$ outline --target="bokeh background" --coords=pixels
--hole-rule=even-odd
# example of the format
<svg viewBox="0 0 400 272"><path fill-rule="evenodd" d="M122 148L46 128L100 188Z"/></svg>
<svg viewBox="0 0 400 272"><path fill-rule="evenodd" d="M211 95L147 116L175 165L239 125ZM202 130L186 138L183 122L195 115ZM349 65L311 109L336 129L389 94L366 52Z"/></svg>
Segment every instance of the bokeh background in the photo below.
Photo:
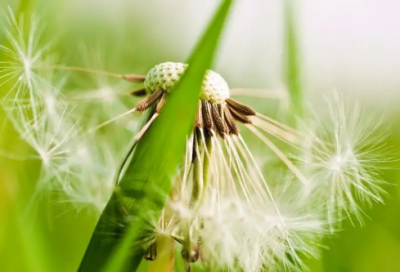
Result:
<svg viewBox="0 0 400 272"><path fill-rule="evenodd" d="M335 90L345 93L347 97L361 101L366 109L385 116L385 123L390 126L392 132L388 139L393 155L399 158L400 142L400 3L394 0L324 0L295 0L296 27L299 39L301 75L307 104L318 108L321 96ZM195 44L218 2L214 0L191 1L177 0L162 1L158 0L137 1L121 0L38 0L26 2L26 10L35 13L41 21L47 33L52 33L51 39L56 40L55 48L61 60L71 64L86 65L99 65L82 61L82 54L95 55L101 62L100 68L122 73L146 73L154 64L166 61L184 61ZM75 271L84 252L98 215L89 209L77 210L68 203L59 203L50 196L50 201L44 198L31 204L40 166L39 162L12 159L7 153L27 154L31 151L18 140L18 136L6 123L4 112L0 111L0 185L0 271ZM239 0L234 7L214 69L222 74L232 87L277 90L285 88L284 71L284 0ZM310 271L385 272L400 271L400 173L397 169L400 163L396 161L382 173L388 184L384 187L387 191L385 205L376 205L367 211L368 218L363 228L346 223L342 232L324 241L326 246L319 260L308 260ZM16 0L1 0L0 9L5 10L8 6L18 10L20 3ZM4 43L4 35L0 24L0 43Z"/></svg>

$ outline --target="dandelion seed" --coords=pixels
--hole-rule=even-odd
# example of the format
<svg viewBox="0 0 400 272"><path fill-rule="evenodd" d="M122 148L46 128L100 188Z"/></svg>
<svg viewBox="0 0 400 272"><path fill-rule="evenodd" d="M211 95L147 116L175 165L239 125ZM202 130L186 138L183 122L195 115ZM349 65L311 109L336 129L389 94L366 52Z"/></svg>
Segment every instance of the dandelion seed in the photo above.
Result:
<svg viewBox="0 0 400 272"><path fill-rule="evenodd" d="M384 154L385 145L383 141L388 134L387 130L377 131L383 121L373 116L366 119L357 105L351 107L347 106L339 94L335 94L333 102L328 102L329 108L329 117L323 116L317 119L317 124L306 142L306 156L298 159L304 164L304 169L314 181L311 190L316 203L325 201L327 208L326 217L332 228L334 224L346 217L351 219L353 214L358 222L362 223L363 211L361 206L362 202L370 205L374 202L382 202L382 195L384 191L381 186L384 182L380 177L380 169L384 164L389 163L392 159Z"/></svg>
<svg viewBox="0 0 400 272"><path fill-rule="evenodd" d="M43 31L40 27L37 20L32 20L27 35L23 26L23 18L19 21L15 18L10 8L5 18L5 35L10 44L9 48L1 44L0 48L10 60L5 62L0 62L0 78L5 80L0 85L11 83L12 86L4 98L17 99L24 99L28 97L32 109L33 119L38 118L37 113L37 108L41 101L40 94L40 88L36 88L37 85L43 85L44 80L37 72L34 68L43 65L45 57L50 47L50 43L42 44L40 43Z"/></svg>
<svg viewBox="0 0 400 272"><path fill-rule="evenodd" d="M84 133L84 128L93 124L97 124L99 120L115 114L115 109L106 112L99 110L102 114L93 115L89 118L82 118L90 107L86 104L82 106L65 93L65 84L67 77L65 73L56 73L55 66L59 68L64 66L50 64L49 50L51 45L44 37L44 29L39 27L39 21L34 18L30 24L30 29L24 29L24 24L22 20L18 21L10 9L5 19L5 35L8 42L7 46L1 44L0 49L9 60L0 63L0 85L9 91L2 95L1 105L14 129L19 133L21 140L28 144L32 149L33 154L25 156L13 156L22 159L35 159L41 162L34 199L50 191L59 191L63 197L59 201L63 202L70 201L79 209L91 207L96 212L101 212L110 196L114 185L114 175L120 160L120 146L128 142L130 138L120 134L114 137L115 141L104 141L101 135ZM103 101L105 93L109 94L111 89L103 85L101 95Z"/></svg>

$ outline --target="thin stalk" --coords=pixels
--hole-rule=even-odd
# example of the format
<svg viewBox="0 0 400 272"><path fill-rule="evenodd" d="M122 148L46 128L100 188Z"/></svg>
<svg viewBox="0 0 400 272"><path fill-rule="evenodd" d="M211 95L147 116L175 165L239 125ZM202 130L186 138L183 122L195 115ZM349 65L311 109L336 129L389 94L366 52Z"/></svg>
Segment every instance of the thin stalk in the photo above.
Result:
<svg viewBox="0 0 400 272"><path fill-rule="evenodd" d="M204 153L198 140L198 134L197 136L195 132L194 135L194 142L193 147L194 151L193 151L196 155L196 156L193 162L193 184L192 193L191 204L192 206L197 205L198 202L203 194L204 184L203 168L202 161L203 153Z"/></svg>
<svg viewBox="0 0 400 272"><path fill-rule="evenodd" d="M197 155L193 163L193 181L192 200L191 198L192 204L199 205L203 203L208 184L208 174L210 166L210 157L212 149L212 141L210 137L206 137L205 146L199 138L202 136L195 134L195 143L196 149L195 151Z"/></svg>
<svg viewBox="0 0 400 272"><path fill-rule="evenodd" d="M86 73L102 75L116 78L132 82L144 82L145 78L145 76L141 75L130 74L128 75L120 74L102 70L88 68L76 66L53 65L52 65L47 65L43 66L39 66L35 68L40 69L46 69L55 70L70 71Z"/></svg>
<svg viewBox="0 0 400 272"><path fill-rule="evenodd" d="M123 79L123 75L106 71L95 69L88 68L76 66L72 66L54 65L47 65L43 66L39 66L35 68L42 69L55 70L70 71L87 73L94 74L103 75L120 79Z"/></svg>
<svg viewBox="0 0 400 272"><path fill-rule="evenodd" d="M200 202L202 203L204 200L205 191L207 190L208 184L208 175L210 167L210 157L212 153L212 141L210 137L207 137L206 140L206 149L204 157L203 168L203 177L204 181L203 188L204 194L203 192L202 198Z"/></svg>

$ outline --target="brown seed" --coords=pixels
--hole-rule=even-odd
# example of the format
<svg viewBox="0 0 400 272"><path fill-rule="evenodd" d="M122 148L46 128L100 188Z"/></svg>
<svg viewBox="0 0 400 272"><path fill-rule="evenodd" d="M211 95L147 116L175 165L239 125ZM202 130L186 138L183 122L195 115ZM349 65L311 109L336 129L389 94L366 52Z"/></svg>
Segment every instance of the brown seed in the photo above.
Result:
<svg viewBox="0 0 400 272"><path fill-rule="evenodd" d="M237 101L233 99L229 98L228 98L225 100L230 107L233 108L239 113L246 116L251 116L256 115L256 112L252 108Z"/></svg>
<svg viewBox="0 0 400 272"><path fill-rule="evenodd" d="M145 96L147 93L145 89L143 88L141 89L139 89L131 92L132 95L135 96Z"/></svg>
<svg viewBox="0 0 400 272"><path fill-rule="evenodd" d="M195 124L197 128L202 129L204 127L202 111L202 105L201 101L199 101L197 111L195 122Z"/></svg>
<svg viewBox="0 0 400 272"><path fill-rule="evenodd" d="M204 136L211 137L212 137L214 133L213 134L214 129L214 125L212 116L212 112L211 105L208 101L204 100L202 102L202 111L203 121L205 129L206 135Z"/></svg>
<svg viewBox="0 0 400 272"><path fill-rule="evenodd" d="M227 125L229 129L229 133L231 134L238 135L239 133L239 128L228 107L224 107L223 110L224 110L225 120Z"/></svg>
<svg viewBox="0 0 400 272"><path fill-rule="evenodd" d="M229 107L230 112L234 118L235 119L241 122L246 124L250 124L252 123L250 118L247 116L239 112L234 108L232 107L228 104L228 109Z"/></svg>
<svg viewBox="0 0 400 272"><path fill-rule="evenodd" d="M205 127L210 130L214 130L214 125L213 120L211 107L210 103L204 100L202 102L202 110L203 122Z"/></svg>
<svg viewBox="0 0 400 272"><path fill-rule="evenodd" d="M223 117L221 114L221 112L216 103L211 103L212 109L212 111L213 121L216 126L218 133L224 138L228 133L228 129L224 123L223 118Z"/></svg>
<svg viewBox="0 0 400 272"><path fill-rule="evenodd" d="M163 92L162 90L159 90L155 92L148 97L138 102L136 106L136 110L139 112L141 112L147 109L151 106L162 96Z"/></svg>
<svg viewBox="0 0 400 272"><path fill-rule="evenodd" d="M129 74L127 75L122 75L122 78L127 81L134 82L144 82L145 80L145 76L141 75Z"/></svg>

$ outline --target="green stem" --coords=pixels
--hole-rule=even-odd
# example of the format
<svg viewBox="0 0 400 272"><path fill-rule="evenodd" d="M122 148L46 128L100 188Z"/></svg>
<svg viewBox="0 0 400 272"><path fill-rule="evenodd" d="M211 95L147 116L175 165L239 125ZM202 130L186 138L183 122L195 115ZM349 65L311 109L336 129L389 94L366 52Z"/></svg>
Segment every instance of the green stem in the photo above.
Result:
<svg viewBox="0 0 400 272"><path fill-rule="evenodd" d="M303 94L301 78L300 67L300 57L298 35L297 19L295 15L295 1L291 0L284 0L284 8L285 42L285 80L288 91L290 97L290 101L293 112L291 123L295 126L296 124L296 117L301 118L303 114Z"/></svg>
<svg viewBox="0 0 400 272"><path fill-rule="evenodd" d="M148 264L148 272L170 272L174 271L174 245L175 241L171 238L167 236L159 236L156 241L157 247L157 256L155 260L153 261L149 261Z"/></svg>

